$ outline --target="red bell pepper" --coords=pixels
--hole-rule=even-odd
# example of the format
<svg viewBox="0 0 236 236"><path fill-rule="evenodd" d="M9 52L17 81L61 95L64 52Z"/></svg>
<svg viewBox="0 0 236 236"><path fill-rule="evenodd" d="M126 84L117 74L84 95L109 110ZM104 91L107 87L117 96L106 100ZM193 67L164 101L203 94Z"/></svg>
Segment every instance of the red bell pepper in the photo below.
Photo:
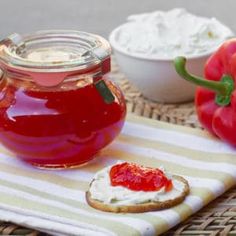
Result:
<svg viewBox="0 0 236 236"><path fill-rule="evenodd" d="M174 62L177 73L185 79L198 85L195 96L195 101L196 109L199 120L203 127L223 140L235 146L236 146L236 92L235 88L236 72L236 38L226 41L207 61L204 70L205 79L191 75L185 70L186 58L182 57L177 57Z"/></svg>

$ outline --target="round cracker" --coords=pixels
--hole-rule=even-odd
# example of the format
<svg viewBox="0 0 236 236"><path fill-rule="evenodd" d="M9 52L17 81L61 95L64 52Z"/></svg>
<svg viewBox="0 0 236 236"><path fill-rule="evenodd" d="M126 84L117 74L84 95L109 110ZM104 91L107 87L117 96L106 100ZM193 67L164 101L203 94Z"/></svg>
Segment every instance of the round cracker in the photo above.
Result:
<svg viewBox="0 0 236 236"><path fill-rule="evenodd" d="M122 213L139 213L153 211L160 210L172 207L184 201L185 197L189 194L190 190L188 182L182 177L177 175L173 175L173 178L177 180L182 182L184 184L184 188L180 195L173 199L168 200L164 201L155 201L150 202L131 205L120 205L106 204L100 201L91 198L91 195L89 191L86 192L86 199L88 204L92 207L99 210L107 212Z"/></svg>

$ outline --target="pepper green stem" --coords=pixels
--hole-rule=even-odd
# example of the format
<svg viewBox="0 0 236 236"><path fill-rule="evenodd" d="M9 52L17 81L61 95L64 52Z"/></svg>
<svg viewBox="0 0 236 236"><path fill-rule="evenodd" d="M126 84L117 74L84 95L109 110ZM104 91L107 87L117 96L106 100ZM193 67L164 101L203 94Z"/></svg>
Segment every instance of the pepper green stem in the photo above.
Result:
<svg viewBox="0 0 236 236"><path fill-rule="evenodd" d="M234 89L234 81L231 76L227 75L223 75L220 81L214 81L195 76L187 72L186 67L186 58L184 57L176 57L174 61L175 68L177 72L180 76L186 80L191 82L199 86L207 88L216 92L216 96L215 101L218 105L223 106L225 106L229 104L231 99L231 95Z"/></svg>

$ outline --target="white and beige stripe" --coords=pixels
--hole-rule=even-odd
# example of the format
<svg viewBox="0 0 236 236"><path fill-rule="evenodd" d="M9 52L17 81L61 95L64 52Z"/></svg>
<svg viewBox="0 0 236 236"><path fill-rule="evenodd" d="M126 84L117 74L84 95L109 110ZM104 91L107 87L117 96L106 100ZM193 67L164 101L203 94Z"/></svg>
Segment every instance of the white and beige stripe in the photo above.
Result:
<svg viewBox="0 0 236 236"><path fill-rule="evenodd" d="M234 185L236 181L236 151L231 147L223 143L205 132L146 119L129 116L122 133L117 140L101 152L96 160L80 169L57 171L48 171L38 170L19 161L2 147L0 147L0 220L7 220L59 235L67 234L74 235L117 235L141 235L150 236L162 233L185 219ZM170 172L184 176L189 181L191 188L191 193L182 204L167 210L138 214L116 214L101 212L91 208L86 203L84 194L95 172L104 167L117 162L117 160L122 160L134 162L149 166L163 166Z"/></svg>

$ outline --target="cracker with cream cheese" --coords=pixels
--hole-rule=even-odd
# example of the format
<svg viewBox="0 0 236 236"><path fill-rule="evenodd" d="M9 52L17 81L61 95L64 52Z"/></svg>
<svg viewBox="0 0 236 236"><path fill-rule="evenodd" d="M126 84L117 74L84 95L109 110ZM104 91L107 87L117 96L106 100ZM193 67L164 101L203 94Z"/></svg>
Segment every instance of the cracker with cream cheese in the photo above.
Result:
<svg viewBox="0 0 236 236"><path fill-rule="evenodd" d="M157 191L134 191L129 189L122 186L111 186L109 175L110 167L106 167L97 173L90 184L90 188L86 193L86 199L88 204L92 207L102 211L120 213L137 213L160 210L172 207L184 201L185 197L189 194L190 189L187 180L180 176L174 175L173 176L168 173L168 176L172 179L173 187L171 191L165 192L163 188Z"/></svg>

